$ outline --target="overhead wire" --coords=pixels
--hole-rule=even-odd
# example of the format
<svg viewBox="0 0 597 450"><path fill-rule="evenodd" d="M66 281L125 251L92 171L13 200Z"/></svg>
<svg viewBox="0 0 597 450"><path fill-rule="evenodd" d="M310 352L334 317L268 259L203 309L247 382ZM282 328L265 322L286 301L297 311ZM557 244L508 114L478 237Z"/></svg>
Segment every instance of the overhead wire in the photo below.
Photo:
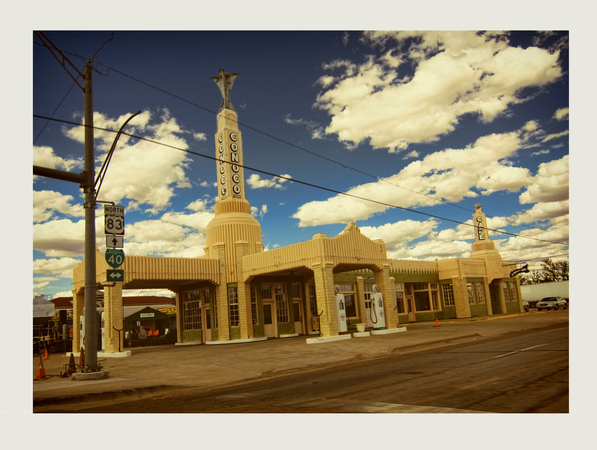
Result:
<svg viewBox="0 0 597 450"><path fill-rule="evenodd" d="M283 175L275 174L267 171L236 163L239 167L259 173L319 189L345 196L381 205L386 207L399 209L437 219L467 226L475 227L473 223L463 222L399 206L367 198L326 187L307 182ZM122 132L121 134L134 138L180 151L215 161L220 161L215 156L211 156L154 140L126 132ZM117 131L111 129L78 123L71 121L60 119L50 118L43 116L34 114L33 117L55 121L80 127L91 127L94 129L116 133ZM502 234L553 244L565 246L569 244L563 242L550 241L500 230L487 228L487 230ZM232 164L231 162L225 161L223 163Z"/></svg>
<svg viewBox="0 0 597 450"><path fill-rule="evenodd" d="M246 128L283 143L342 167L362 174L379 181L405 190L420 195L425 196L441 203L471 212L470 209L455 204L442 199L439 199L428 194L412 190L377 176L373 175L319 154L255 128L242 122L236 122ZM110 70L172 97L187 103L212 114L217 114L216 112L191 101L144 81L98 61L96 64L104 66L109 70L107 74L101 73L97 68L93 67L94 71L103 76L108 76ZM514 227L524 227L530 229L535 227L520 223L516 223L504 218L504 220ZM84 60L83 56L62 50L64 53L79 57ZM112 39L114 31L109 39L99 48L101 49L105 43Z"/></svg>

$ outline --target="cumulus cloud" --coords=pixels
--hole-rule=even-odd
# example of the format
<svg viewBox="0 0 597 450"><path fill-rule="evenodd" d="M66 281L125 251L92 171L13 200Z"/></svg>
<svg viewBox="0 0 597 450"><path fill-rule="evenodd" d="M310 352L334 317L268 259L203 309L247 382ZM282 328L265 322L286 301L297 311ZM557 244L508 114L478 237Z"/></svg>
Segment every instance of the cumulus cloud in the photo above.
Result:
<svg viewBox="0 0 597 450"><path fill-rule="evenodd" d="M511 167L507 160L519 149L521 143L519 131L502 134L493 134L479 138L474 144L463 149L448 149L430 154L421 160L413 161L397 174L379 181L358 186L349 190L348 194L404 208L437 204L441 199L451 202L458 202L467 197L478 197L477 189L483 194L489 194L499 190L516 191L530 182L532 178L526 169ZM300 206L293 217L299 219L299 226L303 227L335 223L347 223L353 220L365 220L374 214L385 211L389 206L343 195L338 195L327 200L310 202ZM417 192L422 195L412 195Z"/></svg>
<svg viewBox="0 0 597 450"><path fill-rule="evenodd" d="M84 237L85 233L84 220L74 222L69 219L56 219L40 224L33 224L33 249L44 253L49 257L67 257L82 256L84 252Z"/></svg>
<svg viewBox="0 0 597 450"><path fill-rule="evenodd" d="M83 207L81 203L74 205L69 204L73 201L72 195L64 195L58 192L45 190L40 191L33 191L33 219L34 223L43 222L50 219L56 212L67 215L77 217L84 217L84 212Z"/></svg>
<svg viewBox="0 0 597 450"><path fill-rule="evenodd" d="M155 214L168 206L176 188L187 188L192 187L185 174L185 169L189 161L184 152L174 150L142 140L136 142L131 138L122 134L112 158L101 188L101 196L118 203L126 197L137 206L146 205L145 211ZM149 139L183 149L189 148L187 142L177 135L184 133L166 109L155 123L150 123L151 114L148 110L134 118L127 126L126 132L142 134ZM115 119L111 119L95 111L94 116L95 126L118 130L122 124L131 114L127 114ZM96 130L95 137L101 142L96 148L101 151L107 151L112 144L115 134L107 131ZM83 127L76 127L65 133L73 139L83 143ZM98 164L102 163L106 156L106 152L98 157Z"/></svg>
<svg viewBox="0 0 597 450"><path fill-rule="evenodd" d="M258 208L254 206L251 206L251 214L256 218L260 219L264 217L264 216L268 211L267 205L262 205L261 209Z"/></svg>
<svg viewBox="0 0 597 450"><path fill-rule="evenodd" d="M65 278L72 278L72 270L82 260L68 257L63 258L38 259L33 262L33 274L44 274L53 275L56 279ZM40 280L40 277L36 277L35 280Z"/></svg>
<svg viewBox="0 0 597 450"><path fill-rule="evenodd" d="M452 132L463 114L476 114L484 121L489 121L506 112L510 106L527 100L518 95L523 88L544 86L559 79L563 73L557 63L559 51L551 52L536 47L522 48L509 46L505 34L498 33L481 35L471 31L428 32L384 32L366 33L363 41L372 45L395 43L396 47L379 59L369 56L360 66L344 59L323 65L326 70L345 70L332 80L323 77L319 83L324 89L318 96L315 106L329 113L331 120L324 132L335 135L350 148L366 140L375 148L388 148L391 153L405 149L411 144L437 141L439 136ZM414 77L401 81L398 69L402 61L415 65ZM405 52L400 49L405 42L412 42Z"/></svg>
<svg viewBox="0 0 597 450"><path fill-rule="evenodd" d="M51 147L45 146L38 147L34 145L33 150L33 165L46 168L62 170L69 172L74 171L74 169L82 169L84 165L83 158L69 159L64 159L54 154L54 151ZM39 177L34 175L33 178L35 182Z"/></svg>
<svg viewBox="0 0 597 450"><path fill-rule="evenodd" d="M249 186L253 189L265 188L269 188L273 187L279 189L283 188L283 183L287 181L287 177L288 178L293 178L287 174L282 174L282 176L286 178L273 177L271 180L261 179L258 174L252 174L246 181Z"/></svg>
<svg viewBox="0 0 597 450"><path fill-rule="evenodd" d="M520 195L519 200L521 204L544 202L557 202L569 199L569 156L567 155L558 160L540 164L538 172L533 179L524 192Z"/></svg>
<svg viewBox="0 0 597 450"><path fill-rule="evenodd" d="M568 119L569 115L569 108L560 108L555 112L553 117L558 120L561 120Z"/></svg>

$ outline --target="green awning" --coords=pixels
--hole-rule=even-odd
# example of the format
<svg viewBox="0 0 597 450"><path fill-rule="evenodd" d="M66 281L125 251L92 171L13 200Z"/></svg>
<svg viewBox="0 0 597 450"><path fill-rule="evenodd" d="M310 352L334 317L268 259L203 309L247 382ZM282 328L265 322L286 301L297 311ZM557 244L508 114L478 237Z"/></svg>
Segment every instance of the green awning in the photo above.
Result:
<svg viewBox="0 0 597 450"><path fill-rule="evenodd" d="M150 307L147 307L133 314L125 319L126 322L132 322L153 320L157 320L168 319L167 315Z"/></svg>

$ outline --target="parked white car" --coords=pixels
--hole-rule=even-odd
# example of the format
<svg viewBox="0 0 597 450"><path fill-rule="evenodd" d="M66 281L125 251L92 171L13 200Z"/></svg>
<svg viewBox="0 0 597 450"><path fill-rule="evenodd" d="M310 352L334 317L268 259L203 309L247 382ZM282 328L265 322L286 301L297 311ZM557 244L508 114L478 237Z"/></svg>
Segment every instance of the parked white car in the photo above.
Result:
<svg viewBox="0 0 597 450"><path fill-rule="evenodd" d="M525 312L528 312L530 308L530 307L529 303L525 300L523 298L523 308Z"/></svg>
<svg viewBox="0 0 597 450"><path fill-rule="evenodd" d="M538 311L545 309L549 310L552 309L556 310L560 308L567 309L568 305L565 300L558 296L559 297L548 297L544 298L535 305Z"/></svg>

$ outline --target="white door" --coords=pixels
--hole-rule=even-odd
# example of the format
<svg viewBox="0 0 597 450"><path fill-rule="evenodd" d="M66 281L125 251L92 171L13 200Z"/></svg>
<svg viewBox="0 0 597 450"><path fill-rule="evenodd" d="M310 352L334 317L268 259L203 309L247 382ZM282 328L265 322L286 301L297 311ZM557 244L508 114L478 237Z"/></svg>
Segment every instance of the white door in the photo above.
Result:
<svg viewBox="0 0 597 450"><path fill-rule="evenodd" d="M211 314L210 307L204 307L203 310L204 314L203 321L204 326L203 327L203 342L211 341L212 339L211 328Z"/></svg>
<svg viewBox="0 0 597 450"><path fill-rule="evenodd" d="M264 324L264 333L266 337L276 337L276 329L275 316L273 313L273 302L263 302Z"/></svg>
<svg viewBox="0 0 597 450"><path fill-rule="evenodd" d="M302 319L303 319L302 305L300 300L296 300L294 301L293 302L293 306L295 333L302 334L304 334L303 327Z"/></svg>

